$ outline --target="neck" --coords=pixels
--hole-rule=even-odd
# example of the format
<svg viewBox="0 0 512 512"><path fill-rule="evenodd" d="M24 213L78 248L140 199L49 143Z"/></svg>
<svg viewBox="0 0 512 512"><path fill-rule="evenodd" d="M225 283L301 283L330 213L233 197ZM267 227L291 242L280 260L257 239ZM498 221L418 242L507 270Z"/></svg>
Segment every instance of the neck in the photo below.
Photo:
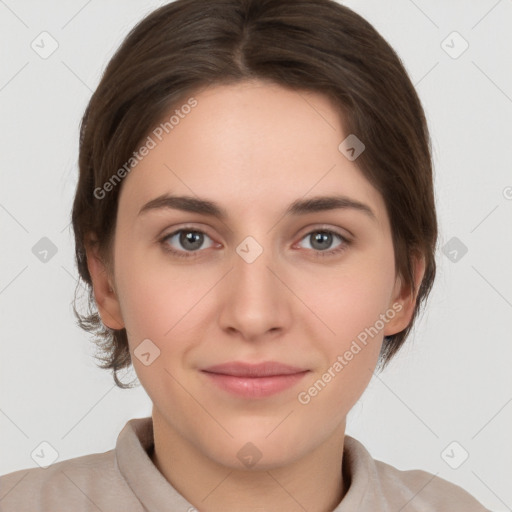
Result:
<svg viewBox="0 0 512 512"><path fill-rule="evenodd" d="M339 504L347 490L341 471L344 441L345 423L319 446L303 457L285 465L269 467L261 470L255 469L239 470L219 464L200 450L168 425L163 418L153 415L154 437L155 446L151 458L156 467L178 492L197 509L206 512L238 512L242 510L246 512L277 510L281 512L330 512Z"/></svg>

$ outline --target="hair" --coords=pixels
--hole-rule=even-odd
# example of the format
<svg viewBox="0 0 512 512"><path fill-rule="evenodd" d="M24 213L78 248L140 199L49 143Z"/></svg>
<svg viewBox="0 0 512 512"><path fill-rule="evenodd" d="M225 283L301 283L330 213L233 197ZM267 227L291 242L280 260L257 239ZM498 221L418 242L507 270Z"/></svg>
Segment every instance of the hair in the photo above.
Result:
<svg viewBox="0 0 512 512"><path fill-rule="evenodd" d="M349 8L331 0L177 0L154 10L130 31L109 62L81 120L79 148L79 176L72 211L76 262L80 278L88 284L88 312L82 316L76 309L76 290L73 307L79 326L92 334L99 351L100 368L111 370L117 387L130 388L118 379L117 372L132 365L126 329L114 330L104 325L97 311L85 252L87 232L95 233L99 252L108 268L113 268L112 247L121 183L100 196L98 192L129 161L136 165L133 153L148 134L176 106L205 87L232 84L253 79L267 81L293 90L319 93L329 98L338 110L345 135L355 134L366 146L355 162L365 177L382 195L391 224L396 272L415 294L416 302L410 324L400 332L384 338L379 358L379 369L384 368L406 340L421 306L429 295L436 273L435 255L437 231L430 138L424 112L417 94L398 55L370 23ZM425 262L425 272L419 287L414 282L415 258L418 254Z"/></svg>

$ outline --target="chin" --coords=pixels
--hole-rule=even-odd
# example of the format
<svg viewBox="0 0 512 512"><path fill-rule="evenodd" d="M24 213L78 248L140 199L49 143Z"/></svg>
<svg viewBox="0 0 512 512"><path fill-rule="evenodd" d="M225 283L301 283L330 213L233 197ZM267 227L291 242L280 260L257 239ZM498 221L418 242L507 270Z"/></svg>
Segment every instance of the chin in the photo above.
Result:
<svg viewBox="0 0 512 512"><path fill-rule="evenodd" d="M207 445L202 448L208 452L209 457L222 465L234 470L243 470L254 471L275 469L292 463L313 449L311 437L306 441L300 431L291 432L289 427L279 432L280 427L272 432L282 419L280 419L269 429L267 424L259 428L255 428L253 420L253 427L249 429L228 429L233 438L227 435L219 434L213 446L211 437L206 440Z"/></svg>

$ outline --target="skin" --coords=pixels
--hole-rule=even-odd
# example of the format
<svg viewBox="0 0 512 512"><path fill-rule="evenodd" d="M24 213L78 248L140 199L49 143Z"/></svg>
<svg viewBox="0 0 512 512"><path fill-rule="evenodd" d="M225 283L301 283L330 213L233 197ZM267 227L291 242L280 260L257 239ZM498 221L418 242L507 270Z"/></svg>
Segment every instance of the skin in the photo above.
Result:
<svg viewBox="0 0 512 512"><path fill-rule="evenodd" d="M353 163L337 149L345 136L337 111L325 96L308 92L296 92L261 81L248 81L234 85L210 87L194 96L199 103L131 172L122 183L115 234L112 272L93 249L88 249L87 258L101 320L112 329L127 328L134 370L153 403L155 451L151 458L159 470L185 498L201 511L330 511L336 507L347 490L341 474L346 417L367 386L375 369L384 335L396 334L409 324L416 299L395 273L391 230L383 198ZM210 383L200 368L233 360L256 362L274 360L311 370L295 387L264 399L244 399L225 392ZM385 326L307 405L299 403L296 395L312 386L350 346L359 333L376 322L394 303L403 307ZM219 203L229 214L225 221L202 214L166 209L137 216L141 206L163 193L199 196ZM339 193L367 204L375 212L376 220L355 209L339 209L284 218L284 210L294 199ZM160 243L161 238L187 225L206 233L198 252L180 243L179 234ZM322 248L334 249L346 243L335 235L323 246L315 245L314 236L321 228L334 230L352 242L337 254L321 257ZM264 252L250 265L235 250L247 236L254 237ZM146 338L160 349L159 356L147 367L132 352ZM236 454L249 441L263 454L256 465L246 468ZM165 246L197 257L179 258L165 252ZM424 275L423 259L416 262L416 285Z"/></svg>

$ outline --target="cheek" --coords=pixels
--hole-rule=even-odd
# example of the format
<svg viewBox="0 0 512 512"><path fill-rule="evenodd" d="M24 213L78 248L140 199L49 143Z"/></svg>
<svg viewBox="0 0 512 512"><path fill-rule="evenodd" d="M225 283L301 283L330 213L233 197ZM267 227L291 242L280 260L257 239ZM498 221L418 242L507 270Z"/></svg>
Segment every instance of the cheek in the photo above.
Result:
<svg viewBox="0 0 512 512"><path fill-rule="evenodd" d="M378 321L381 315L387 310L394 285L394 268L393 255L380 252L380 258L370 257L366 258L362 257L352 264L340 267L338 271L324 270L324 278L320 272L314 286L302 285L303 293L312 308L323 321L331 335L326 337L330 342L330 351L343 349L361 333L377 324L377 328L381 330L382 325Z"/></svg>
<svg viewBox="0 0 512 512"><path fill-rule="evenodd" d="M342 421L363 393L371 379L380 353L383 337L383 327L380 315L386 312L394 278L394 271L384 272L378 265L362 266L357 270L352 266L351 271L327 280L323 286L310 287L308 298L313 309L319 312L324 324L321 329L317 329L316 347L322 354L322 364L301 389L302 394L297 397L300 406L308 416L308 433L313 436L316 429L326 428L326 424L335 425Z"/></svg>
<svg viewBox="0 0 512 512"><path fill-rule="evenodd" d="M115 269L121 307L123 318L129 332L149 338L164 339L166 334L187 312L201 297L207 291L205 281L178 266L166 261L163 251L145 248L137 241L127 237L119 240L116 246L116 264Z"/></svg>

